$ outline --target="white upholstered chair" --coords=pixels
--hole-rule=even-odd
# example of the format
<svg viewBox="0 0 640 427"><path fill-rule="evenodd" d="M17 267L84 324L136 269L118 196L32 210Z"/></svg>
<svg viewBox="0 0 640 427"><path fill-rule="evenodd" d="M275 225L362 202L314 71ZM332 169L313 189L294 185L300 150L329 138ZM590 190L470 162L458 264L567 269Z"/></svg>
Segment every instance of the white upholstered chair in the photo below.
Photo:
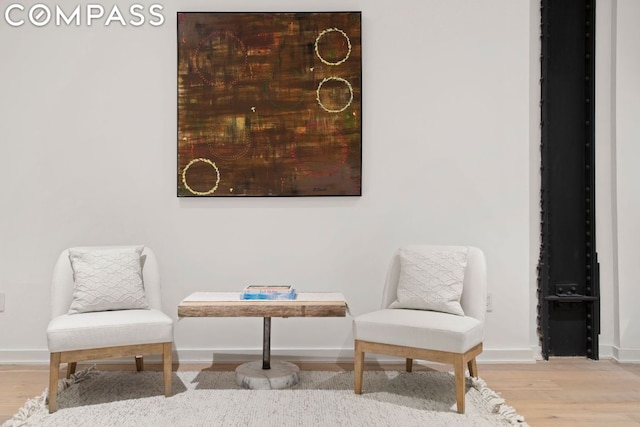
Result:
<svg viewBox="0 0 640 427"><path fill-rule="evenodd" d="M47 329L48 346L50 354L49 413L57 411L57 394L60 364L67 363L67 379L75 372L76 362L117 357L135 357L137 371L143 370L143 355L162 354L165 396L170 396L171 386L173 320L161 311L161 295L159 271L156 257L151 249L144 247L85 247L67 249L60 254L54 269L52 284L52 318ZM87 301L79 301L75 282L74 265L80 270L80 264L72 264L71 253L92 254L99 252L106 255L107 261L113 252L135 249L137 258L129 259L129 268L136 269L135 259L138 263L138 269L133 275L140 278L142 289L138 289L138 303L130 303L134 295L126 295L113 305L103 305L79 307ZM100 262L100 271L88 270L88 276L103 274L119 268ZM123 304L128 309L117 309L118 304ZM85 262L82 268L94 268ZM141 302L147 308L137 308ZM93 257L83 259L90 262ZM94 294L90 298L100 297Z"/></svg>
<svg viewBox="0 0 640 427"><path fill-rule="evenodd" d="M363 366L365 353L383 354L406 358L406 371L411 372L413 359L426 360L450 364L454 366L457 412L465 413L465 371L467 366L471 376L477 377L476 356L482 353L487 285L485 256L480 249L473 247L419 245L401 248L393 257L388 270L384 290L381 310L360 315L353 320L355 394L361 394L363 381ZM399 294L399 281L416 279L428 281L433 276L426 267L422 273L420 263L432 263L429 259L434 254L440 256L453 253L464 254L464 263L454 262L454 269L460 269L458 279L462 284L459 305L464 314L453 314L426 309L404 308L391 308L399 306L412 306L410 299L420 293L407 296L407 285L403 289L404 294ZM451 264L436 262L435 276L443 276L442 266ZM403 250L419 254L405 259ZM406 268L408 272L400 272Z"/></svg>

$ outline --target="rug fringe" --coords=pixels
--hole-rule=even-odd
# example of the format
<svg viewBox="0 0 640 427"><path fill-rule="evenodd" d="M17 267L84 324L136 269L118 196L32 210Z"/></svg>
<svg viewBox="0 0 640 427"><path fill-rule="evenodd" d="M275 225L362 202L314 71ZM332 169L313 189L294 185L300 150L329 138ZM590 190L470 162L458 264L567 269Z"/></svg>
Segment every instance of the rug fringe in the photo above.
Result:
<svg viewBox="0 0 640 427"><path fill-rule="evenodd" d="M48 414L48 388L45 388L42 394L33 398L29 399L25 403L12 418L4 422L1 427L23 427L29 425L34 425L33 422L40 417ZM83 381L91 376L91 374L98 372L95 370L96 364L71 375L70 379L64 378L58 381L58 393L68 388L75 383Z"/></svg>
<svg viewBox="0 0 640 427"><path fill-rule="evenodd" d="M522 416L517 413L514 408L505 404L505 400L499 394L488 387L484 380L467 376L468 383L481 395L475 399L477 403L486 405L487 411L500 416L502 420L519 427L529 427ZM24 427L40 425L49 415L47 402L48 392L46 388L42 394L28 400L11 419L6 421L1 427ZM78 372L73 375L68 379L61 379L58 383L58 392L60 393L75 384L105 373L95 370L95 364L93 366Z"/></svg>
<svg viewBox="0 0 640 427"><path fill-rule="evenodd" d="M471 382L472 386L479 391L489 406L493 413L499 414L512 423L524 427L528 427L528 424L524 421L524 417L518 414L514 408L505 404L505 401L499 394L488 387L485 381L478 377L478 378L467 376L467 377Z"/></svg>

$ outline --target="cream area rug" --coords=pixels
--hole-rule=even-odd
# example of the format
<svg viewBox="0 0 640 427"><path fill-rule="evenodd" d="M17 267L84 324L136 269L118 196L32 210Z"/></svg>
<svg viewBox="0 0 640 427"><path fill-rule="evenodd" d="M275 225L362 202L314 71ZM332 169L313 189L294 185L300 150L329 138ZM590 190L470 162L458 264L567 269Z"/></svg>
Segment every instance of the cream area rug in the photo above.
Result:
<svg viewBox="0 0 640 427"><path fill-rule="evenodd" d="M353 372L300 371L300 383L289 389L277 390L246 390L235 385L235 372L200 371L196 372L180 371L173 373L172 397L164 398L161 372L100 371L90 368L79 372L70 379L60 381L58 399L59 411L50 415L46 406L46 389L42 395L28 401L13 418L5 422L2 427L30 426L57 427L86 426L96 427L109 426L161 427L202 426L254 426L258 427L303 426L389 426L400 427L423 426L527 426L523 419L480 379L467 378L466 405L465 414L457 414L453 375L447 372L421 371L411 373L391 371L365 371L362 396L353 393Z"/></svg>

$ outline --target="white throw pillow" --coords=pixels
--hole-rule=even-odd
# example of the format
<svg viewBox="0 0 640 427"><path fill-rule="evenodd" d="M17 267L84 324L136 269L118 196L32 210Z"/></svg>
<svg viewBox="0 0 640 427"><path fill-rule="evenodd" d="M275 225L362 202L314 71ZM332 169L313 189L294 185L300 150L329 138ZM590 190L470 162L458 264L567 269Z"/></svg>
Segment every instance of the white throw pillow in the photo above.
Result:
<svg viewBox="0 0 640 427"><path fill-rule="evenodd" d="M68 313L73 314L100 311L134 309L149 309L145 294L142 277L141 253L144 249L143 245L138 247L70 249L69 255L74 275L75 284L72 302Z"/></svg>
<svg viewBox="0 0 640 427"><path fill-rule="evenodd" d="M389 308L403 308L436 311L460 315L464 315L460 302L463 286L464 274L467 263L468 248L463 248L452 250L441 250L429 248L403 248L399 250L400 264L400 273L397 291L397 300L391 304Z"/></svg>

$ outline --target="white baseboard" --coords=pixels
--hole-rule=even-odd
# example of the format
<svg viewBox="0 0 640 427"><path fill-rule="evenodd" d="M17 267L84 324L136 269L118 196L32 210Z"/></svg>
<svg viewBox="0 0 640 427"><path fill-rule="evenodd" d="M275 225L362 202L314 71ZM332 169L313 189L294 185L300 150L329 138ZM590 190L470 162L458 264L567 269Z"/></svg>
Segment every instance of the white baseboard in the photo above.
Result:
<svg viewBox="0 0 640 427"><path fill-rule="evenodd" d="M620 348L616 346L611 346L612 354L612 358L617 361L621 363L633 363L637 364L640 363L640 349L636 348Z"/></svg>
<svg viewBox="0 0 640 427"><path fill-rule="evenodd" d="M183 364L223 363L239 363L262 358L261 349L251 348L253 349L174 349L174 361ZM348 363L353 361L353 348L333 348L307 349L272 349L271 356L273 360L283 359L295 362L339 363ZM537 359L535 348L515 348L497 349L487 348L478 358L478 363L534 363ZM15 364L30 364L47 365L49 361L49 354L47 350L0 350L0 364L4 365ZM400 361L402 359L389 356L368 354L366 359L383 363L391 363ZM161 357L155 355L144 358L150 362L159 361ZM119 363L124 359L112 359L103 361L107 363Z"/></svg>
<svg viewBox="0 0 640 427"><path fill-rule="evenodd" d="M0 364L4 365L17 364L43 364L48 365L50 359L49 352L46 350L0 350Z"/></svg>
<svg viewBox="0 0 640 427"><path fill-rule="evenodd" d="M215 363L238 363L261 358L261 349L180 349L174 350L174 360L179 363L192 364ZM273 360L282 359L301 362L310 362L327 363L342 362L347 363L353 361L353 350L348 348L325 349L272 349L272 356ZM530 348L485 348L483 352L478 358L478 363L534 363L541 359L539 347L534 346ZM47 350L0 350L0 365L21 364L47 365L49 361L49 354ZM612 359L622 363L640 363L640 349L621 348L611 345L599 345L599 359ZM367 355L368 360L374 360L384 363L397 362L401 359L380 355ZM159 356L150 356L146 358L149 362L160 361ZM120 363L121 358L103 361L107 363Z"/></svg>
<svg viewBox="0 0 640 427"><path fill-rule="evenodd" d="M502 349L496 348L485 348L481 354L477 358L478 363L527 363L534 363L538 360L541 360L541 353L539 347L526 347L522 348L506 348Z"/></svg>
<svg viewBox="0 0 640 427"><path fill-rule="evenodd" d="M614 357L613 349L613 345L604 344L600 344L599 347L599 359L614 359L618 360Z"/></svg>
<svg viewBox="0 0 640 427"><path fill-rule="evenodd" d="M273 360L282 359L299 362L317 362L321 363L348 362L353 362L353 349L274 349L272 355ZM243 362L249 360L253 360L261 357L261 350L223 350L191 349L191 350L178 350L178 357L181 363ZM534 363L536 358L531 348L518 349L485 349L478 359L478 363ZM399 362L402 358L373 354L366 354L367 360L376 361L383 363Z"/></svg>

